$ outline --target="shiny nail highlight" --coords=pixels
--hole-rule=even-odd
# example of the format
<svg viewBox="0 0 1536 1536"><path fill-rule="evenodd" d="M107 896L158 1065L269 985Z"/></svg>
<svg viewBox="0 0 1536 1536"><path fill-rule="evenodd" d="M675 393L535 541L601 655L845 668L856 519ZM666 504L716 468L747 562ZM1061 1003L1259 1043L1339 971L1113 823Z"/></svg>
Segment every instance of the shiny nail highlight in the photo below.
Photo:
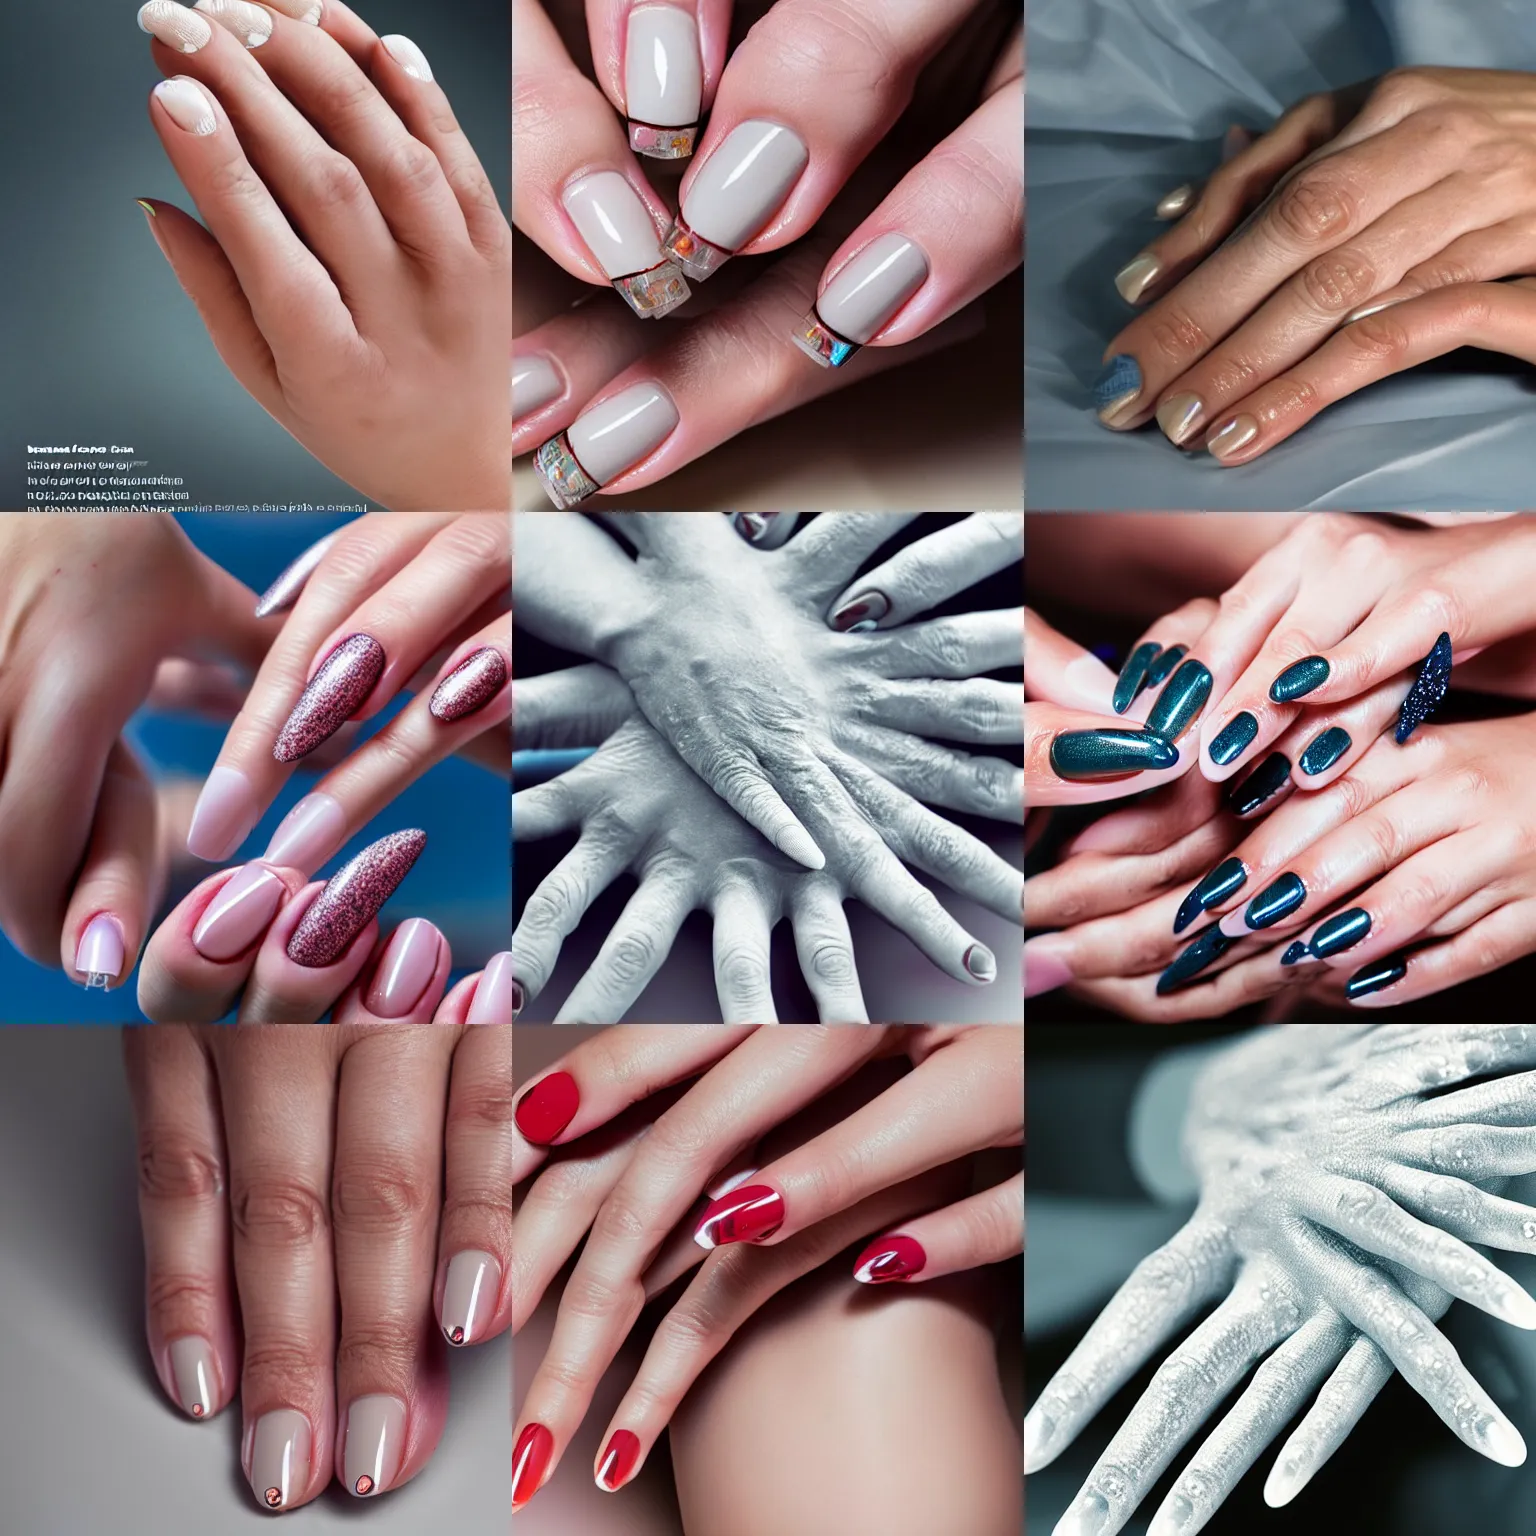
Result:
<svg viewBox="0 0 1536 1536"><path fill-rule="evenodd" d="M1301 772L1309 776L1319 775L1334 765L1351 747L1351 737L1342 727L1330 727L1313 740L1301 753L1297 763Z"/></svg>
<svg viewBox="0 0 1536 1536"><path fill-rule="evenodd" d="M1145 729L1173 743L1195 722L1204 706L1212 687L1212 673L1196 659L1185 659L1171 676L1148 715Z"/></svg>
<svg viewBox="0 0 1536 1536"><path fill-rule="evenodd" d="M906 1280L920 1273L926 1267L927 1255L920 1243L911 1237L897 1234L877 1238L864 1249L855 1261L853 1278L861 1284L878 1284Z"/></svg>
<svg viewBox="0 0 1536 1536"><path fill-rule="evenodd" d="M452 1346L465 1346L475 1343L484 1337L494 1317L502 1279L501 1265L492 1254L478 1250L463 1250L452 1257L446 1270L441 1316L441 1326L445 1337Z"/></svg>
<svg viewBox="0 0 1536 1536"><path fill-rule="evenodd" d="M755 1184L741 1187L711 1202L700 1219L693 1238L700 1247L709 1250L735 1242L759 1242L772 1235L783 1224L785 1209L782 1196L770 1186Z"/></svg>
<svg viewBox="0 0 1536 1536"><path fill-rule="evenodd" d="M1208 749L1212 762L1219 766L1225 766L1236 760L1252 743L1258 733L1258 721L1251 712L1241 710L1212 740Z"/></svg>
<svg viewBox="0 0 1536 1536"><path fill-rule="evenodd" d="M281 763L295 762L312 752L344 725L367 700L385 669L386 659L382 645L372 636L359 632L344 639L333 648L306 686L283 727L273 748L273 757Z"/></svg>
<svg viewBox="0 0 1536 1536"><path fill-rule="evenodd" d="M1138 772L1160 770L1175 766L1178 761L1178 749L1160 736L1146 731L1102 729L1059 733L1053 740L1050 749L1050 764L1057 777L1073 782L1093 782L1117 778Z"/></svg>
<svg viewBox="0 0 1536 1536"><path fill-rule="evenodd" d="M1095 409L1101 421L1108 425L1115 425L1130 414L1143 389L1143 375L1139 364L1135 358L1127 354L1117 354L1105 365L1093 386Z"/></svg>
<svg viewBox="0 0 1536 1536"><path fill-rule="evenodd" d="M1442 702L1448 690L1452 667L1452 646L1448 632L1442 632L1431 651L1421 664L1418 675L1400 709L1395 729L1395 741L1403 745Z"/></svg>
<svg viewBox="0 0 1536 1536"><path fill-rule="evenodd" d="M1112 706L1116 714L1124 714L1148 684L1148 671L1162 648L1157 642L1145 642L1134 649L1128 657L1117 678L1112 699Z"/></svg>
<svg viewBox="0 0 1536 1536"><path fill-rule="evenodd" d="M441 723L452 723L486 706L500 693L508 678L508 669L502 653L496 646L486 646L471 654L439 683L429 700L429 713Z"/></svg>
<svg viewBox="0 0 1536 1536"><path fill-rule="evenodd" d="M1273 751L1246 777L1229 785L1224 798L1235 815L1244 816L1253 814L1291 782L1291 760L1283 752Z"/></svg>
<svg viewBox="0 0 1536 1536"><path fill-rule="evenodd" d="M1243 921L1250 930L1259 930L1274 925L1296 910L1306 899L1306 887L1298 875L1288 871L1279 876L1250 901L1245 911Z"/></svg>
<svg viewBox="0 0 1536 1536"><path fill-rule="evenodd" d="M1181 904L1173 926L1174 935L1182 933L1206 910L1223 902L1246 883L1248 876L1245 864L1237 857L1230 857L1216 866L1194 887Z"/></svg>
<svg viewBox="0 0 1536 1536"><path fill-rule="evenodd" d="M514 1119L520 1134L531 1144L545 1146L552 1144L571 1122L580 1104L579 1088L573 1075L565 1071L557 1071L543 1078L524 1093L515 1106Z"/></svg>
<svg viewBox="0 0 1536 1536"><path fill-rule="evenodd" d="M1270 699L1277 703L1292 702L1309 694L1325 682L1330 674L1330 664L1322 656L1310 656L1296 662L1285 668L1273 681L1269 690Z"/></svg>

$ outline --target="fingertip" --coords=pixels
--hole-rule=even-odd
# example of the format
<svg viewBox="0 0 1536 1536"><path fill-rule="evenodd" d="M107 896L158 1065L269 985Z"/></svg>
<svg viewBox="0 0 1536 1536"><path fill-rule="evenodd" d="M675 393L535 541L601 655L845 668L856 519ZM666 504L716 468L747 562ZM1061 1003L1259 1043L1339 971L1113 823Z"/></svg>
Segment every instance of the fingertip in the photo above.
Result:
<svg viewBox="0 0 1536 1536"><path fill-rule="evenodd" d="M826 867L826 857L807 831L796 822L791 822L780 829L775 837L776 846L786 855L809 870L820 871Z"/></svg>

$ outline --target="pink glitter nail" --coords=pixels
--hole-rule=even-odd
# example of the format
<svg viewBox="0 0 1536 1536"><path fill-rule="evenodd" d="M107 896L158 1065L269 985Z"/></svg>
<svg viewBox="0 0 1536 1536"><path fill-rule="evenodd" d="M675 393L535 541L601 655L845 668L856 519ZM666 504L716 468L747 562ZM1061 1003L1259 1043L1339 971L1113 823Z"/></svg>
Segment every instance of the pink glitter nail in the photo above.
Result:
<svg viewBox="0 0 1536 1536"><path fill-rule="evenodd" d="M504 657L498 648L487 646L471 654L437 686L429 701L429 713L441 723L452 723L484 707L501 691L507 679L507 669Z"/></svg>
<svg viewBox="0 0 1536 1536"><path fill-rule="evenodd" d="M287 566L259 598L254 612L258 620L285 611L296 603L310 577L328 552L341 530L337 530L314 543Z"/></svg>
<svg viewBox="0 0 1536 1536"><path fill-rule="evenodd" d="M332 650L303 692L283 728L272 753L280 763L298 760L316 749L350 719L372 691L384 669L386 659L382 645L370 635L360 633L347 637Z"/></svg>
<svg viewBox="0 0 1536 1536"><path fill-rule="evenodd" d="M287 945L287 955L298 964L315 969L333 964L397 889L425 847L428 835L421 829L409 829L389 835L364 849L328 882L308 908Z"/></svg>

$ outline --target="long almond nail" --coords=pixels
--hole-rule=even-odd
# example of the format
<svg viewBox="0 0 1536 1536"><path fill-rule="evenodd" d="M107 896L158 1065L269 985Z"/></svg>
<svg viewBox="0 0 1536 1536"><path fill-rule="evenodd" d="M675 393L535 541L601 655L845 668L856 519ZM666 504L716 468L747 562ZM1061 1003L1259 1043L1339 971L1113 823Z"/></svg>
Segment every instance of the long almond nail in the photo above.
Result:
<svg viewBox="0 0 1536 1536"><path fill-rule="evenodd" d="M1259 424L1252 416L1240 415L1225 424L1208 442L1208 452L1219 461L1225 462L1231 459L1256 438L1259 431Z"/></svg>
<svg viewBox="0 0 1536 1536"><path fill-rule="evenodd" d="M614 1433L606 1447L596 1475L597 1484L606 1491L614 1492L623 1486L633 1475L640 1458L641 1444L634 1432L620 1429Z"/></svg>
<svg viewBox="0 0 1536 1536"><path fill-rule="evenodd" d="M465 1250L452 1256L446 1271L441 1316L442 1331L449 1343L458 1347L475 1343L484 1337L494 1317L502 1279L501 1267L493 1255L479 1250Z"/></svg>
<svg viewBox="0 0 1536 1536"><path fill-rule="evenodd" d="M412 918L401 924L391 937L380 960L366 998L366 1006L371 1013L382 1018L397 1019L405 1017L416 1007L436 972L441 943L438 930L426 919Z"/></svg>
<svg viewBox="0 0 1536 1536"><path fill-rule="evenodd" d="M661 318L686 301L692 295L675 262L664 254L650 211L624 175L612 170L590 173L567 186L560 199L581 237L621 297L643 318Z"/></svg>
<svg viewBox="0 0 1536 1536"><path fill-rule="evenodd" d="M824 366L840 367L879 332L926 282L930 269L928 257L914 241L901 233L890 233L877 238L844 265L822 291L815 304L791 337L799 348Z"/></svg>
<svg viewBox="0 0 1536 1536"><path fill-rule="evenodd" d="M513 1510L519 1509L533 1497L541 1485L553 1454L554 1442L552 1432L541 1424L528 1424L519 1436L513 1454L511 1505Z"/></svg>
<svg viewBox="0 0 1536 1536"><path fill-rule="evenodd" d="M517 421L549 404L564 392L565 386L557 370L547 358L536 354L513 360L511 372L512 410L513 421Z"/></svg>
<svg viewBox="0 0 1536 1536"><path fill-rule="evenodd" d="M695 146L701 109L703 70L697 24L692 10L673 5L642 5L629 12L625 44L625 96L630 148L637 153L658 159L681 159L691 155Z"/></svg>
<svg viewBox="0 0 1536 1536"><path fill-rule="evenodd" d="M386 836L363 850L328 882L312 901L288 943L287 954L296 964L318 969L333 964L384 905L417 860L428 838L421 829L410 829Z"/></svg>
<svg viewBox="0 0 1536 1536"><path fill-rule="evenodd" d="M432 82L434 78L429 62L419 46L408 37L396 33L380 37L381 43L409 77L422 82Z"/></svg>
<svg viewBox="0 0 1536 1536"><path fill-rule="evenodd" d="M429 701L429 713L441 723L452 723L486 706L499 694L507 681L508 671L504 657L497 647L485 646L468 656L438 684Z"/></svg>
<svg viewBox="0 0 1536 1536"><path fill-rule="evenodd" d="M510 952L500 952L492 957L482 973L466 1016L466 1024L483 1025L510 1023L513 1015L513 981L511 973L512 958Z"/></svg>
<svg viewBox="0 0 1536 1536"><path fill-rule="evenodd" d="M125 958L125 942L123 929L119 920L110 914L100 913L93 917L82 932L78 941L74 968L83 978L86 989L107 989L122 971Z"/></svg>
<svg viewBox="0 0 1536 1536"><path fill-rule="evenodd" d="M188 78L178 76L161 82L155 86L152 94L179 128L196 136L203 137L211 135L218 130L218 121L211 97L198 83Z"/></svg>
<svg viewBox="0 0 1536 1536"><path fill-rule="evenodd" d="M248 49L256 49L270 39L274 24L271 14L260 5L251 3L247 0L195 0L195 8L209 16L238 39Z"/></svg>
<svg viewBox="0 0 1536 1536"><path fill-rule="evenodd" d="M357 1398L348 1406L343 1447L343 1481L349 1492L358 1497L371 1497L391 1487L398 1474L403 1454L407 1415L405 1403L390 1395L378 1394Z"/></svg>
<svg viewBox="0 0 1536 1536"><path fill-rule="evenodd" d="M272 751L275 759L284 763L296 761L314 751L352 717L372 692L387 664L384 649L374 637L360 632L347 637L334 647L307 685L283 727Z"/></svg>
<svg viewBox="0 0 1536 1536"><path fill-rule="evenodd" d="M310 1478L312 1447L311 1428L305 1415L294 1409L278 1409L263 1415L255 1424L250 1461L250 1483L259 1502L268 1509L277 1510L285 1508L307 1488Z"/></svg>
<svg viewBox="0 0 1536 1536"><path fill-rule="evenodd" d="M548 496L558 508L567 509L585 501L616 476L652 454L676 428L681 417L671 396L659 383L643 381L610 396L578 417L568 430L542 444L534 454L534 470Z"/></svg>
<svg viewBox="0 0 1536 1536"><path fill-rule="evenodd" d="M316 791L297 801L273 833L261 860L267 864L296 869L309 876L337 850L344 839L346 830L346 814L340 803L326 793Z"/></svg>
<svg viewBox="0 0 1536 1536"><path fill-rule="evenodd" d="M258 620L286 611L296 603L309 579L332 547L341 530L337 530L312 544L284 568L258 600L254 612Z"/></svg>
<svg viewBox="0 0 1536 1536"><path fill-rule="evenodd" d="M700 1218L694 1236L697 1245L708 1250L736 1242L759 1242L770 1236L782 1226L785 1216L785 1204L782 1196L769 1185L749 1185L737 1189L711 1202Z"/></svg>
<svg viewBox="0 0 1536 1536"><path fill-rule="evenodd" d="M206 1340L197 1336L185 1336L171 1341L166 1352L178 1401L191 1418L200 1420L212 1415L216 1402L215 1375L212 1350Z"/></svg>
<svg viewBox="0 0 1536 1536"><path fill-rule="evenodd" d="M206 18L194 10L169 0L149 0L139 10L137 20L140 29L176 51L187 54L195 53L212 41L212 27Z"/></svg>
<svg viewBox="0 0 1536 1536"><path fill-rule="evenodd" d="M260 863L251 863L234 875L218 892L205 910L192 935L193 946L204 958L217 963L225 963L244 953L266 932L282 903L286 888L278 876Z"/></svg>
<svg viewBox="0 0 1536 1536"><path fill-rule="evenodd" d="M196 803L186 841L187 850L196 857L209 862L223 862L242 844L260 818L261 809L249 778L239 770L217 765L210 772Z"/></svg>

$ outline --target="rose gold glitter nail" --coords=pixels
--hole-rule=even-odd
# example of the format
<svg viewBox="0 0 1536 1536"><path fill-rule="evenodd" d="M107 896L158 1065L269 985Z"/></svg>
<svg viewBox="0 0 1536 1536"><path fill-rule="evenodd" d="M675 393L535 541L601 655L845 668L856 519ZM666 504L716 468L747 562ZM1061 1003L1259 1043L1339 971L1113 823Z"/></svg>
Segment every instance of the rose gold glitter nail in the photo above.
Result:
<svg viewBox="0 0 1536 1536"><path fill-rule="evenodd" d="M341 530L337 530L314 543L291 562L258 599L254 614L259 619L285 611L296 603L308 580L329 550Z"/></svg>
<svg viewBox="0 0 1536 1536"><path fill-rule="evenodd" d="M344 638L330 653L309 682L285 724L272 752L279 762L293 762L315 750L347 722L372 691L384 669L386 659L382 645L370 635L360 633Z"/></svg>
<svg viewBox="0 0 1536 1536"><path fill-rule="evenodd" d="M437 686L429 701L429 713L441 723L452 723L484 707L501 691L507 679L507 669L504 657L497 647L487 646L471 654Z"/></svg>
<svg viewBox="0 0 1536 1536"><path fill-rule="evenodd" d="M395 891L418 858L428 840L424 830L410 829L389 835L364 849L329 881L308 908L287 945L287 955L298 964L319 969L334 963Z"/></svg>

